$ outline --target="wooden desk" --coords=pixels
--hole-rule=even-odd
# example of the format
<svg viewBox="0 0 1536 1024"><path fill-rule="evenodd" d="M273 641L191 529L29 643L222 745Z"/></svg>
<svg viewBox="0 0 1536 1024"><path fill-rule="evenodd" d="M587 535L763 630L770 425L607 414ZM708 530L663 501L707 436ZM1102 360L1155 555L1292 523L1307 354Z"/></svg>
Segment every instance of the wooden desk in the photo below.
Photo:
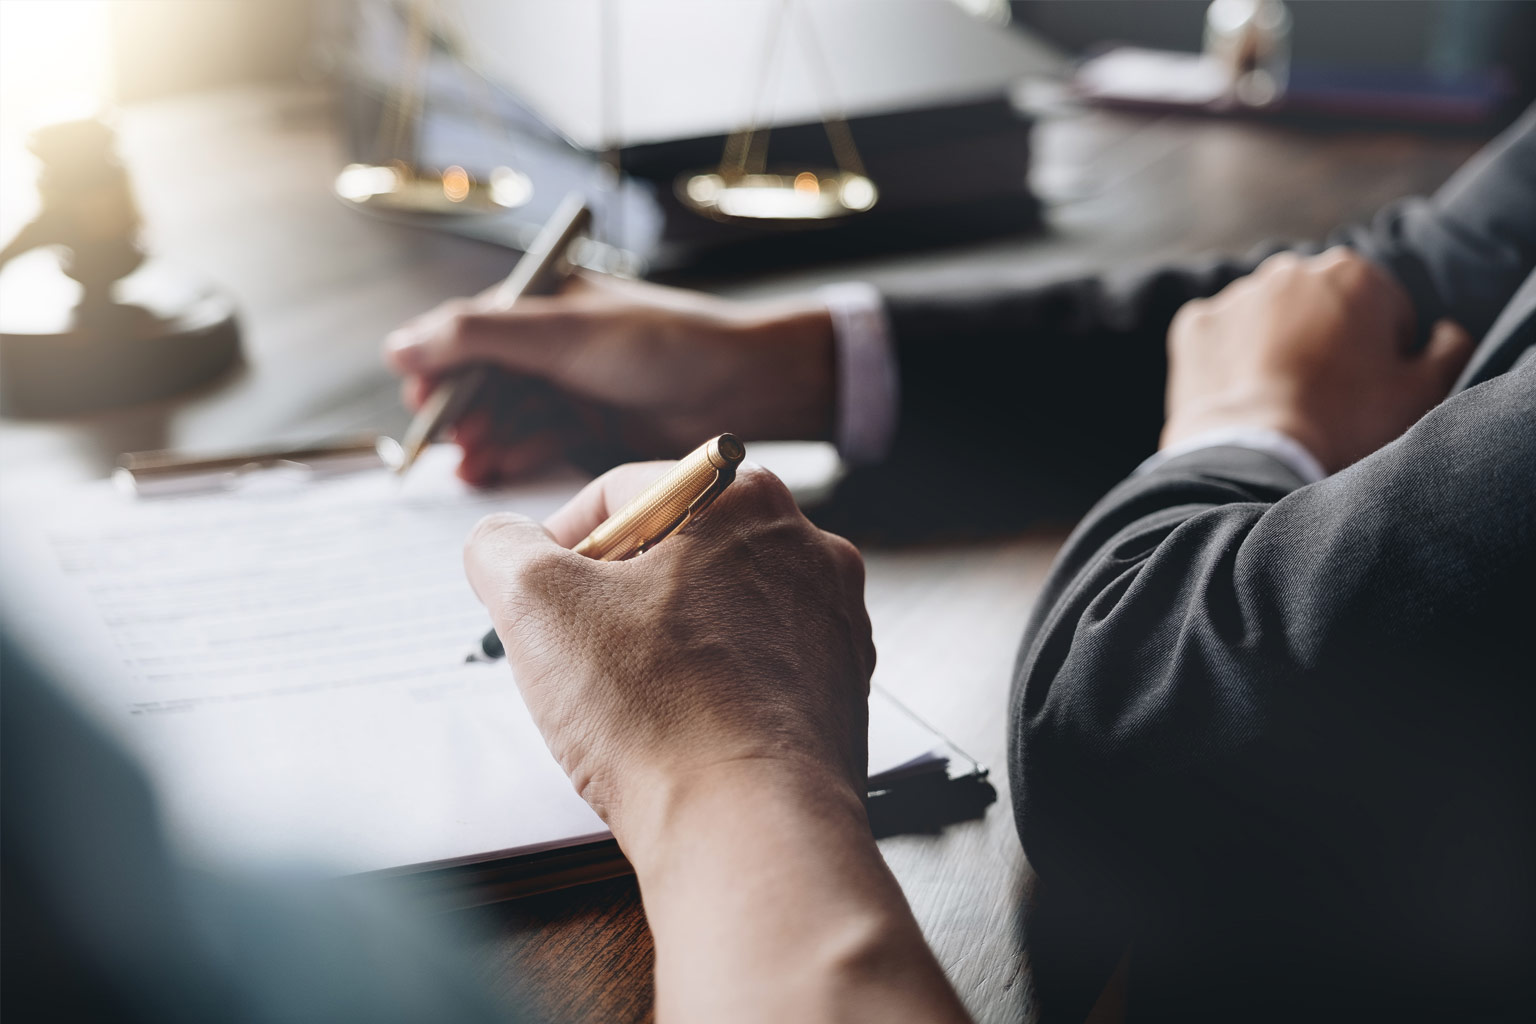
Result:
<svg viewBox="0 0 1536 1024"><path fill-rule="evenodd" d="M362 218L332 198L327 187L341 160L324 95L306 90L266 89L171 101L126 112L124 146L156 252L214 277L238 296L248 365L208 392L182 401L66 422L7 422L0 426L0 493L36 479L101 476L119 451L161 447L220 448L361 430L398 431L406 420L378 356L379 339L395 324L447 297L476 291L504 275L515 257L488 246ZM1432 188L1476 148L1476 143L1387 133L1310 135L1291 129L1166 117L1146 119L1094 113L1041 124L1036 181L1053 204L1048 234L781 274L761 281L696 281L722 290L755 293L857 277L889 289L1027 282L1075 271L1215 249L1238 252L1264 237L1315 237L1342 220L1362 218L1392 198ZM881 845L943 965L978 1020L1017 1021L1035 1017L1019 910L1030 873L1014 834L1005 776L1005 697L1015 644L1061 535L1039 531L994 547L869 551L869 599L880 656L877 679L966 750L993 767L1001 798L985 817L932 836L895 837ZM556 1020L640 1020L650 1016L652 951L633 881L619 881L466 913L483 973L498 987L525 991ZM26 210L0 210L0 224L12 228Z"/></svg>

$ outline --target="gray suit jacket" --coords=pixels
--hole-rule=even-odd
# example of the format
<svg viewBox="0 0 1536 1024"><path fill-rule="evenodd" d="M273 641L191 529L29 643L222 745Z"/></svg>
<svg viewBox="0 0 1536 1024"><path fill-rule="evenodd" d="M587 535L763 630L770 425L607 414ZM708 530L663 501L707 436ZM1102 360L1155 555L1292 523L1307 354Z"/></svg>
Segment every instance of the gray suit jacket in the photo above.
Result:
<svg viewBox="0 0 1536 1024"><path fill-rule="evenodd" d="M1118 485L1088 514L1064 547L1026 632L1012 698L1011 776L1019 834L1043 885L1031 936L1036 976L1047 1005L1077 1019L1129 941L1131 1019L1379 1017L1522 1019L1529 1015L1536 947L1536 685L1529 643L1536 607L1536 247L1536 114L1529 115L1433 199L1398 208L1354 241L1408 284L1423 324L1451 315L1482 339L1457 391L1399 440L1326 481L1308 487L1268 456L1237 448L1197 451Z"/></svg>

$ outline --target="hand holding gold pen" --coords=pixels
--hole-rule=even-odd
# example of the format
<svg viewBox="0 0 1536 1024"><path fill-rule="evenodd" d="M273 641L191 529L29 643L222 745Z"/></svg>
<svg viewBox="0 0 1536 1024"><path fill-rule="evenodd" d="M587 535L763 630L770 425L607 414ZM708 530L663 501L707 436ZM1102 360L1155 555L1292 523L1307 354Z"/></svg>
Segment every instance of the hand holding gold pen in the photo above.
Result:
<svg viewBox="0 0 1536 1024"><path fill-rule="evenodd" d="M745 447L733 434L726 433L705 442L593 530L574 550L578 553L601 561L619 561L644 552L676 532L717 498L734 479L737 467L745 457ZM500 639L494 629L488 632L467 656L466 661L496 661L505 653Z"/></svg>

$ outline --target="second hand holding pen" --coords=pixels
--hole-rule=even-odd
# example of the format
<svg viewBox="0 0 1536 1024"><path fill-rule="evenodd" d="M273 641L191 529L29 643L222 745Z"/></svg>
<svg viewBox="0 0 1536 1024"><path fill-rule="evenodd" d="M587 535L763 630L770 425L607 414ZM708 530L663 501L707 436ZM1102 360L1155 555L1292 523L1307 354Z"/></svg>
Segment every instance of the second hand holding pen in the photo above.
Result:
<svg viewBox="0 0 1536 1024"><path fill-rule="evenodd" d="M724 433L700 446L605 520L572 550L601 561L618 561L642 553L674 533L705 508L730 484L746 452L743 444L732 434ZM497 661L505 654L499 635L492 628L466 657L465 661Z"/></svg>
<svg viewBox="0 0 1536 1024"><path fill-rule="evenodd" d="M556 291L574 269L568 255L573 243L589 229L591 212L579 193L571 193L564 199L492 298L494 308L505 311L524 295L547 294ZM441 431L461 417L486 380L487 369L481 365L445 379L434 388L410 423L401 441L395 472L404 475Z"/></svg>

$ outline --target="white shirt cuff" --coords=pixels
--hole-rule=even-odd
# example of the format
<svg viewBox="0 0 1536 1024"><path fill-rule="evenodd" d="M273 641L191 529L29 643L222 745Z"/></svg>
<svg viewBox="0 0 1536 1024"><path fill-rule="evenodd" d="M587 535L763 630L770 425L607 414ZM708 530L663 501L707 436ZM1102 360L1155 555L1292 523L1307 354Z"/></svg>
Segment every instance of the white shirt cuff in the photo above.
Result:
<svg viewBox="0 0 1536 1024"><path fill-rule="evenodd" d="M1326 478L1329 474L1313 454L1293 438L1278 431L1256 427L1225 427L1202 432L1156 453L1140 464L1134 472L1138 475L1152 470L1177 457L1210 447L1239 447L1261 452L1272 457L1290 469L1307 484L1314 483Z"/></svg>
<svg viewBox="0 0 1536 1024"><path fill-rule="evenodd" d="M879 291L868 283L843 283L822 288L818 294L830 312L834 333L837 379L834 439L841 457L852 465L880 462L888 453L895 437L899 406L898 370L887 316Z"/></svg>

